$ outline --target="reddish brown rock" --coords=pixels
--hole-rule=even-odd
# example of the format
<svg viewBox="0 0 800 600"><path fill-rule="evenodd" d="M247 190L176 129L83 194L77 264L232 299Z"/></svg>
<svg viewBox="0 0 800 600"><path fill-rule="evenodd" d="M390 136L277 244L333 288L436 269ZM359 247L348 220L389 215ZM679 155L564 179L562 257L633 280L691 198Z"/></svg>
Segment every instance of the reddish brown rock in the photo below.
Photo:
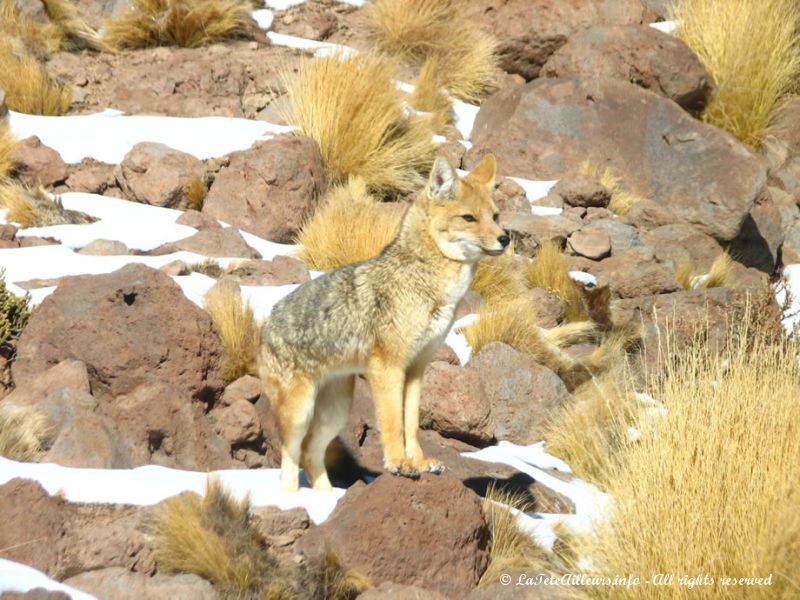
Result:
<svg viewBox="0 0 800 600"><path fill-rule="evenodd" d="M578 173L574 173L558 181L550 192L557 195L567 204L571 206L582 207L606 207L611 199L611 192L591 177Z"/></svg>
<svg viewBox="0 0 800 600"><path fill-rule="evenodd" d="M569 238L567 243L568 247L576 254L594 260L599 260L608 256L611 254L611 239L609 235L603 231L598 229L582 229L573 233Z"/></svg>
<svg viewBox="0 0 800 600"><path fill-rule="evenodd" d="M625 25L635 23L641 23L644 15L640 0L482 0L477 3L485 24L500 41L498 51L502 68L508 72L520 74L527 80L536 78L549 57L574 34L593 25L604 24Z"/></svg>
<svg viewBox="0 0 800 600"><path fill-rule="evenodd" d="M608 236L612 253L617 253L642 246L639 233L633 226L620 222L620 220L613 216L603 215L598 215L599 218L591 218L595 215L588 215L583 221L588 224L583 227L581 231L586 232L599 232ZM600 210L598 209L588 209L591 210Z"/></svg>
<svg viewBox="0 0 800 600"><path fill-rule="evenodd" d="M260 258L260 254L246 243L239 230L233 227L227 227L218 229L204 229L192 236L167 245L170 251L181 250L212 257L221 257Z"/></svg>
<svg viewBox="0 0 800 600"><path fill-rule="evenodd" d="M419 587L390 582L384 582L378 586L368 590L358 596L362 600L447 600L447 597L437 592L425 589Z"/></svg>
<svg viewBox="0 0 800 600"><path fill-rule="evenodd" d="M430 419L432 429L447 437L453 437L480 446L487 445L493 441L494 427L491 417L491 406L482 389L479 377L475 371L443 362L432 362L425 371L421 399L421 413Z"/></svg>
<svg viewBox="0 0 800 600"><path fill-rule="evenodd" d="M124 255L129 254L129 250L125 244L116 240L96 239L91 242L79 250L78 251L79 254L101 256Z"/></svg>
<svg viewBox="0 0 800 600"><path fill-rule="evenodd" d="M219 229L222 227L218 221L196 210L190 209L184 212L176 219L175 224L184 225L200 230L211 229Z"/></svg>
<svg viewBox="0 0 800 600"><path fill-rule="evenodd" d="M338 554L344 563L370 578L376 586L385 581L425 587L451 597L462 597L475 587L487 564L489 533L482 511L480 498L459 481L446 475L425 475L417 481L385 474L369 485L357 484L349 489L327 521L303 537L298 543L299 551L313 556L326 545Z"/></svg>
<svg viewBox="0 0 800 600"><path fill-rule="evenodd" d="M241 400L245 400L251 403L255 403L258 399L262 392L262 384L259 378L249 375L245 375L226 386L218 403L219 406L230 406L236 402Z"/></svg>
<svg viewBox="0 0 800 600"><path fill-rule="evenodd" d="M217 600L219 596L210 583L196 575L186 573L174 575L157 574L153 575L134 573L122 567L110 567L102 569L84 572L65 581L66 584L101 598L113 598L117 600L174 600L182 598L197 600Z"/></svg>
<svg viewBox="0 0 800 600"><path fill-rule="evenodd" d="M252 403L244 399L239 399L229 406L222 407L211 411L210 416L215 422L215 431L219 434L231 445L238 445L256 441L261 434L261 430L258 413Z"/></svg>
<svg viewBox="0 0 800 600"><path fill-rule="evenodd" d="M69 389L89 394L91 390L88 373L85 365L82 361L68 359L61 362L40 373L37 377L31 379L24 383L18 382L15 390L7 396L7 401L18 406L32 406L41 401L52 392L61 389Z"/></svg>
<svg viewBox="0 0 800 600"><path fill-rule="evenodd" d="M495 439L520 444L530 444L542 439L546 424L551 414L571 398L562 380L553 371L537 363L531 358L500 342L493 342L483 347L471 360L467 367L477 373L483 390L490 404L495 426Z"/></svg>
<svg viewBox="0 0 800 600"><path fill-rule="evenodd" d="M66 180L68 176L67 166L58 152L49 147L44 145L38 137L33 136L22 141L15 147L13 155L17 176L22 183L31 187L42 186L47 187Z"/></svg>
<svg viewBox="0 0 800 600"><path fill-rule="evenodd" d="M531 205L523 188L516 182L506 177L498 179L493 198L500 211L505 212L516 212L529 214Z"/></svg>
<svg viewBox="0 0 800 600"><path fill-rule="evenodd" d="M669 100L626 83L609 80L592 81L566 78L537 80L522 86L501 90L485 100L477 117L472 135L473 146L464 160L469 169L484 155L491 152L497 156L499 172L534 179L559 178L578 170L585 161L606 166L621 177L632 193L651 199L718 240L729 241L738 235L747 216L766 185L765 168L749 149L725 132L697 121Z"/></svg>
<svg viewBox="0 0 800 600"><path fill-rule="evenodd" d="M192 155L179 151L159 143L144 142L136 144L126 155L116 172L117 182L127 197L133 200L161 207L182 208L187 205L186 186L194 179L202 179L204 175L204 164Z"/></svg>
<svg viewBox="0 0 800 600"><path fill-rule="evenodd" d="M203 399L213 398L222 388L220 369L221 346L208 314L185 298L179 287L165 274L138 264L132 264L110 274L65 278L57 289L40 304L20 338L12 371L15 382L22 386L36 378L51 366L67 359L81 360L87 366L93 395L105 401L126 393L145 383L165 381L181 390L185 396Z"/></svg>
<svg viewBox="0 0 800 600"><path fill-rule="evenodd" d="M684 108L693 112L702 112L714 88L713 79L693 52L680 39L644 25L598 25L574 35L547 60L540 73L546 77L610 78L634 84L669 98Z"/></svg>
<svg viewBox="0 0 800 600"><path fill-rule="evenodd" d="M71 174L67 177L65 184L70 191L103 194L112 187L116 189L117 183L115 175L116 166L107 164L101 163L93 159L85 159L77 165L70 165Z"/></svg>
<svg viewBox="0 0 800 600"><path fill-rule="evenodd" d="M232 153L229 166L221 170L212 185L203 207L203 213L272 241L289 242L306 218L310 216L327 186L326 179L319 148L312 139L301 137L289 137L256 143L250 150Z"/></svg>
<svg viewBox="0 0 800 600"><path fill-rule="evenodd" d="M226 277L231 279L242 285L254 286L267 285L277 285L300 284L310 280L309 269L301 260L288 256L277 255L271 260L249 261L237 265Z"/></svg>
<svg viewBox="0 0 800 600"><path fill-rule="evenodd" d="M659 263L655 260L652 248L642 247L637 249L620 252L602 261L589 271L609 284L613 296L620 298L630 298L675 292L682 289L675 277L674 268L670 265Z"/></svg>
<svg viewBox="0 0 800 600"><path fill-rule="evenodd" d="M515 213L505 213L501 215L500 225L509 232L512 238L517 244L517 249L528 255L534 255L542 243L553 241L563 245L568 237L581 226L580 220L561 215L542 216L529 214Z"/></svg>

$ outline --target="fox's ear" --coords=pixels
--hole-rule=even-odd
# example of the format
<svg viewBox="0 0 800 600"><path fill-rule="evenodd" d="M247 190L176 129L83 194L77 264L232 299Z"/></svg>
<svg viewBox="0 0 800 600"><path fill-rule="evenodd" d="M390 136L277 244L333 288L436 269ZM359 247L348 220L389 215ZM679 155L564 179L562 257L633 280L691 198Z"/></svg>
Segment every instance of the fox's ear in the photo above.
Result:
<svg viewBox="0 0 800 600"><path fill-rule="evenodd" d="M488 154L480 161L470 173L469 177L481 184L491 189L494 187L496 172L496 160L494 154Z"/></svg>
<svg viewBox="0 0 800 600"><path fill-rule="evenodd" d="M431 171L428 185L429 195L433 200L450 200L455 198L455 191L456 173L453 168L445 158L441 157L437 157Z"/></svg>

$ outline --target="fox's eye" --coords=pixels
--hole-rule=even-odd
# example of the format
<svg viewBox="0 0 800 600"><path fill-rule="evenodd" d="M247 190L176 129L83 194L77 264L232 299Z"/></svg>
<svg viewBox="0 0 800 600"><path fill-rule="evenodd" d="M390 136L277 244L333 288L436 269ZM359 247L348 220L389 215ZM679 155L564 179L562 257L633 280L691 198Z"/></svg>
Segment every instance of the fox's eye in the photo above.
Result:
<svg viewBox="0 0 800 600"><path fill-rule="evenodd" d="M477 221L476 217L470 214L464 214L466 215L461 215L461 218L468 222L472 223L473 222L477 222Z"/></svg>
<svg viewBox="0 0 800 600"><path fill-rule="evenodd" d="M499 213L495 213L493 216L493 220L496 224L498 222L500 217Z"/></svg>

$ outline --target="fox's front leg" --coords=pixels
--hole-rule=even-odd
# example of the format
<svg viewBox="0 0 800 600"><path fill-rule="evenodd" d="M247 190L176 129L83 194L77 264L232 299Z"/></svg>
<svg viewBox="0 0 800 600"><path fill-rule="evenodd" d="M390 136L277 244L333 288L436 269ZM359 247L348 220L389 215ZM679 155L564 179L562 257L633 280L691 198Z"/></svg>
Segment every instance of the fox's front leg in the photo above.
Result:
<svg viewBox="0 0 800 600"><path fill-rule="evenodd" d="M446 468L439 461L425 458L424 454L419 442L419 415L422 381L425 365L410 368L406 376L404 395L404 426L405 454L415 469L420 472L442 473Z"/></svg>
<svg viewBox="0 0 800 600"><path fill-rule="evenodd" d="M385 469L394 474L398 474L409 477L415 477L420 475L405 455L403 443L403 397L405 378L405 373L404 369L388 364L384 359L372 358L368 365L367 377L372 392L376 416L381 433L381 439L383 447Z"/></svg>

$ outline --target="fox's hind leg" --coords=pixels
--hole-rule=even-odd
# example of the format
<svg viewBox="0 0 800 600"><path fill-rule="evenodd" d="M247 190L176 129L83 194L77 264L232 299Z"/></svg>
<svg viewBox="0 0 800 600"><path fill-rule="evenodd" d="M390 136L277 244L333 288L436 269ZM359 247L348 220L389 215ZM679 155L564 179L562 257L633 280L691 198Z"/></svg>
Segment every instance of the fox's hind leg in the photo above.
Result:
<svg viewBox="0 0 800 600"><path fill-rule="evenodd" d="M273 399L273 408L277 419L281 437L281 464L280 487L281 491L290 492L296 492L299 488L299 465L303 441L309 429L314 412L316 389L312 381L302 374L295 374L279 391L277 398Z"/></svg>
<svg viewBox="0 0 800 600"><path fill-rule="evenodd" d="M346 376L326 382L318 393L315 405L314 414L307 434L303 443L302 464L308 478L315 490L330 491L332 487L327 474L324 461L326 450L331 442L347 423L353 396L355 380L353 376Z"/></svg>

